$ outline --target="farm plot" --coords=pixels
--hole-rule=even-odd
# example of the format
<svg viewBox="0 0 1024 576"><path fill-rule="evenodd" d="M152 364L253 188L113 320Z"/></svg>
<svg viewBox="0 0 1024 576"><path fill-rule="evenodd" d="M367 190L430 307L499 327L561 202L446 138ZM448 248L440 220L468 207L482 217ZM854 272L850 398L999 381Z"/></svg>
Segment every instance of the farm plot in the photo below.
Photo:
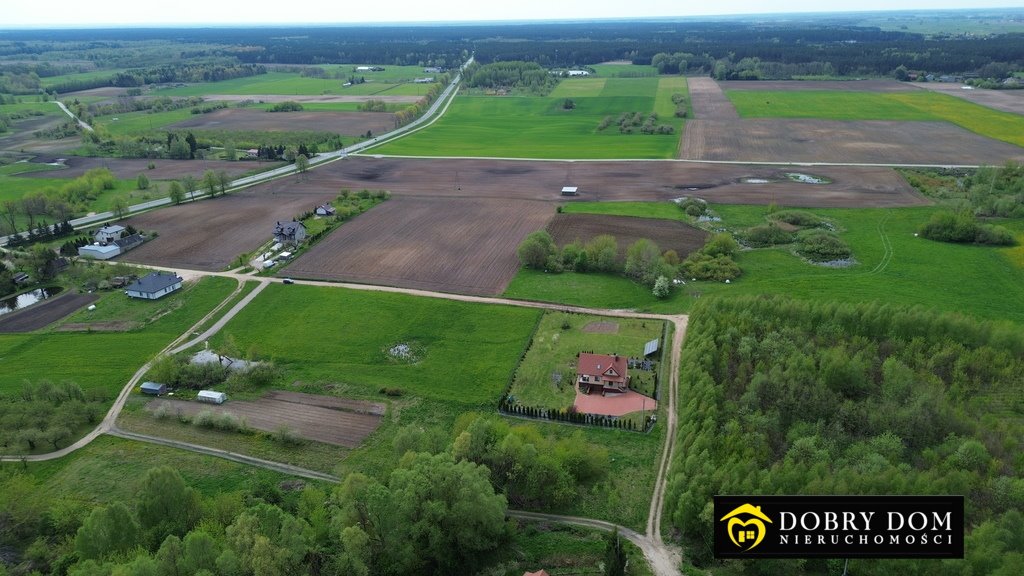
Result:
<svg viewBox="0 0 1024 576"><path fill-rule="evenodd" d="M167 406L172 414L180 413L193 416L204 410L212 410L215 414L228 413L245 420L248 426L266 432L274 432L286 426L305 439L352 448L358 447L380 424L385 407L381 404L291 392L273 392L255 401L231 401L225 405L215 406L198 402L163 399L151 401L147 406L147 410L155 410L160 406Z"/></svg>
<svg viewBox="0 0 1024 576"><path fill-rule="evenodd" d="M245 109L229 108L219 110L206 114L194 115L187 120L170 125L169 129L197 129L264 131L286 130L293 131L326 131L349 135L364 134L368 131L375 133L383 133L394 128L394 115L389 113L375 112L324 112L310 111L273 113L257 109Z"/></svg>
<svg viewBox="0 0 1024 576"><path fill-rule="evenodd" d="M28 332L40 329L54 322L71 314L80 308L98 299L96 294L75 294L67 293L55 298L44 301L23 310L0 316L0 333Z"/></svg>
<svg viewBox="0 0 1024 576"><path fill-rule="evenodd" d="M564 214L557 214L547 227L558 246L563 246L577 240L585 242L601 234L610 234L618 240L619 258L624 261L627 248L642 237L654 241L661 250L675 250L681 258L702 246L707 238L707 233L682 222L669 220L590 214Z"/></svg>
<svg viewBox="0 0 1024 576"><path fill-rule="evenodd" d="M554 211L550 203L492 199L444 198L395 198L339 228L279 274L305 278L389 285L411 288L484 295L500 294L519 268L519 263L515 253L518 243L530 232L543 227Z"/></svg>
<svg viewBox="0 0 1024 576"><path fill-rule="evenodd" d="M898 92L912 92L916 90L916 85L892 80L833 80L811 81L781 80L777 81L728 81L716 82L722 90L785 91L828 91L885 93Z"/></svg>
<svg viewBox="0 0 1024 576"><path fill-rule="evenodd" d="M915 89L927 90L952 96L980 105L997 110L1016 114L1024 115L1024 90L995 90L979 89L965 90L960 83L924 83L913 85Z"/></svg>
<svg viewBox="0 0 1024 576"><path fill-rule="evenodd" d="M815 162L925 164L1001 164L1010 159L1024 160L1024 148L982 136L946 122L854 121L762 118L737 120L700 119L688 122L680 157L693 160L726 160L758 162Z"/></svg>
<svg viewBox="0 0 1024 576"><path fill-rule="evenodd" d="M734 120L739 118L736 108L725 95L722 88L714 79L707 77L693 77L688 79L689 90L694 117L698 119L715 119ZM689 130L689 126L692 122L687 124L687 133Z"/></svg>
<svg viewBox="0 0 1024 576"><path fill-rule="evenodd" d="M212 271L222 270L241 254L253 250L271 237L275 223L280 220L291 220L294 216L331 200L337 195L336 190L314 186L296 179L282 179L267 183L259 187L204 201L165 208L132 217L127 222L139 229L158 232L159 237L118 258L124 261Z"/></svg>
<svg viewBox="0 0 1024 576"><path fill-rule="evenodd" d="M179 160L159 159L154 160L81 157L74 156L60 159L66 169L24 174L24 177L45 178L76 178L83 175L88 170L96 168L108 168L118 179L134 179L140 174L144 174L151 180L170 180L179 179L187 175L200 179L206 170L224 171L234 178L259 169L271 169L281 163L271 163ZM59 159L52 156L36 158L33 162L54 162ZM154 164L153 170L148 168L148 164Z"/></svg>
<svg viewBox="0 0 1024 576"><path fill-rule="evenodd" d="M815 167L813 173L830 181L828 185L810 185L787 179L778 167L662 162L603 161L599 162L543 162L466 159L412 159L352 157L310 171L305 177L322 188L369 188L390 190L396 196L430 196L545 200L554 202L591 201L665 201L695 195L718 203L767 204L774 202L788 206L823 207L888 207L928 205L929 201L921 196L893 169L868 167ZM558 192L565 185L579 186L580 195L574 198L561 197ZM750 181L766 181L756 185Z"/></svg>

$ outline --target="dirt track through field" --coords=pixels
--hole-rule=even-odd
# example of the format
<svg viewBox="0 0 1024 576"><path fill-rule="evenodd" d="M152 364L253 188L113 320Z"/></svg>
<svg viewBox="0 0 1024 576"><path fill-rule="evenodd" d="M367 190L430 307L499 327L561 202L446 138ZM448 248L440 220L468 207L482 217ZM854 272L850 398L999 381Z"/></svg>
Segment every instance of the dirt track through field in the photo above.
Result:
<svg viewBox="0 0 1024 576"><path fill-rule="evenodd" d="M350 448L356 447L380 425L382 406L375 403L352 401L340 404L331 402L332 398L285 392L267 396L254 401L230 401L221 405L206 404L195 401L163 399L154 400L147 405L147 409L152 411L162 404L168 406L171 415L180 413L192 416L204 410L211 410L216 416L226 412L245 419L249 427L259 430L272 433L285 426L303 438Z"/></svg>
<svg viewBox="0 0 1024 576"><path fill-rule="evenodd" d="M723 119L727 120L739 118L736 108L725 95L721 87L714 79L707 77L689 77L687 80L689 89L694 119ZM688 125L685 130L690 130Z"/></svg>
<svg viewBox="0 0 1024 576"><path fill-rule="evenodd" d="M688 122L684 136L680 157L695 160L739 160L755 162L860 163L923 164L1001 164L1010 159L1024 161L1024 148L981 136L954 125L943 122L847 121L796 119L698 120Z"/></svg>

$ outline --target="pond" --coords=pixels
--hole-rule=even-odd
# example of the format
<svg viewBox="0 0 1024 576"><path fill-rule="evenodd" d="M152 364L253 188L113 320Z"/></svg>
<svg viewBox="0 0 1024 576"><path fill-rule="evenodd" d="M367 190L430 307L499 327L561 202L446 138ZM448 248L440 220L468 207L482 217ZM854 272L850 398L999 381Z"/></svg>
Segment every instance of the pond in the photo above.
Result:
<svg viewBox="0 0 1024 576"><path fill-rule="evenodd" d="M26 292L17 296L0 300L0 315L2 315L13 312L54 296L58 294L62 291L62 287L46 287Z"/></svg>

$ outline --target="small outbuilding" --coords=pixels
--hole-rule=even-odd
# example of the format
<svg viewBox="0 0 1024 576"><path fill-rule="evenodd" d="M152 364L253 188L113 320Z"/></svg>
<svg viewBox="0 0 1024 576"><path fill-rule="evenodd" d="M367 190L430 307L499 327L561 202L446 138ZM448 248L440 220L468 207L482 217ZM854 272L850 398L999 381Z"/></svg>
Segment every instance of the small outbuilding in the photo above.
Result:
<svg viewBox="0 0 1024 576"><path fill-rule="evenodd" d="M126 286L125 292L128 296L136 298L155 300L181 288L183 279L174 273L166 272L154 272Z"/></svg>
<svg viewBox="0 0 1024 576"><path fill-rule="evenodd" d="M561 196L578 196L578 187L572 186L566 186L561 189Z"/></svg>
<svg viewBox="0 0 1024 576"><path fill-rule="evenodd" d="M166 384L146 381L148 382L143 382L140 388L141 393L151 395L161 396L167 393L167 388Z"/></svg>
<svg viewBox="0 0 1024 576"><path fill-rule="evenodd" d="M314 213L319 216L324 216L335 215L336 211L332 205L328 204L324 204L317 207Z"/></svg>
<svg viewBox="0 0 1024 576"><path fill-rule="evenodd" d="M78 256L98 260L107 260L121 254L121 248L114 243L106 244L95 243L90 245L82 246L78 248Z"/></svg>
<svg viewBox="0 0 1024 576"><path fill-rule="evenodd" d="M197 395L196 399L197 401L215 404L222 404L227 401L227 393L209 390L200 390Z"/></svg>

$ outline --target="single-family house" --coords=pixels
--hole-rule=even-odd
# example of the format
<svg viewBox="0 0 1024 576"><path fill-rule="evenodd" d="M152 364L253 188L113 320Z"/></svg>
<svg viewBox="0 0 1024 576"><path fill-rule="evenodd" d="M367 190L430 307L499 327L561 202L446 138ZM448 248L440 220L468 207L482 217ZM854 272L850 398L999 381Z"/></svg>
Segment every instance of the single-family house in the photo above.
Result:
<svg viewBox="0 0 1024 576"><path fill-rule="evenodd" d="M288 243L294 245L299 244L306 236L306 231L304 226L301 222L293 221L285 222L277 221L274 231L275 242Z"/></svg>
<svg viewBox="0 0 1024 576"><path fill-rule="evenodd" d="M586 393L621 393L627 391L629 382L627 358L623 356L586 353L581 353L578 358L577 381L580 390Z"/></svg>
<svg viewBox="0 0 1024 576"><path fill-rule="evenodd" d="M154 272L139 279L126 287L125 292L129 297L155 300L181 288L183 279L174 273L168 272Z"/></svg>
<svg viewBox="0 0 1024 576"><path fill-rule="evenodd" d="M317 207L314 214L321 216L327 216L334 215L336 212L335 208L329 204L325 204Z"/></svg>
<svg viewBox="0 0 1024 576"><path fill-rule="evenodd" d="M143 382L140 388L141 393L151 395L155 395L159 396L167 393L167 388L166 384L146 381L148 382Z"/></svg>
<svg viewBox="0 0 1024 576"><path fill-rule="evenodd" d="M94 235L94 240L99 243L105 245L121 238L126 233L126 228L119 225L102 226Z"/></svg>

